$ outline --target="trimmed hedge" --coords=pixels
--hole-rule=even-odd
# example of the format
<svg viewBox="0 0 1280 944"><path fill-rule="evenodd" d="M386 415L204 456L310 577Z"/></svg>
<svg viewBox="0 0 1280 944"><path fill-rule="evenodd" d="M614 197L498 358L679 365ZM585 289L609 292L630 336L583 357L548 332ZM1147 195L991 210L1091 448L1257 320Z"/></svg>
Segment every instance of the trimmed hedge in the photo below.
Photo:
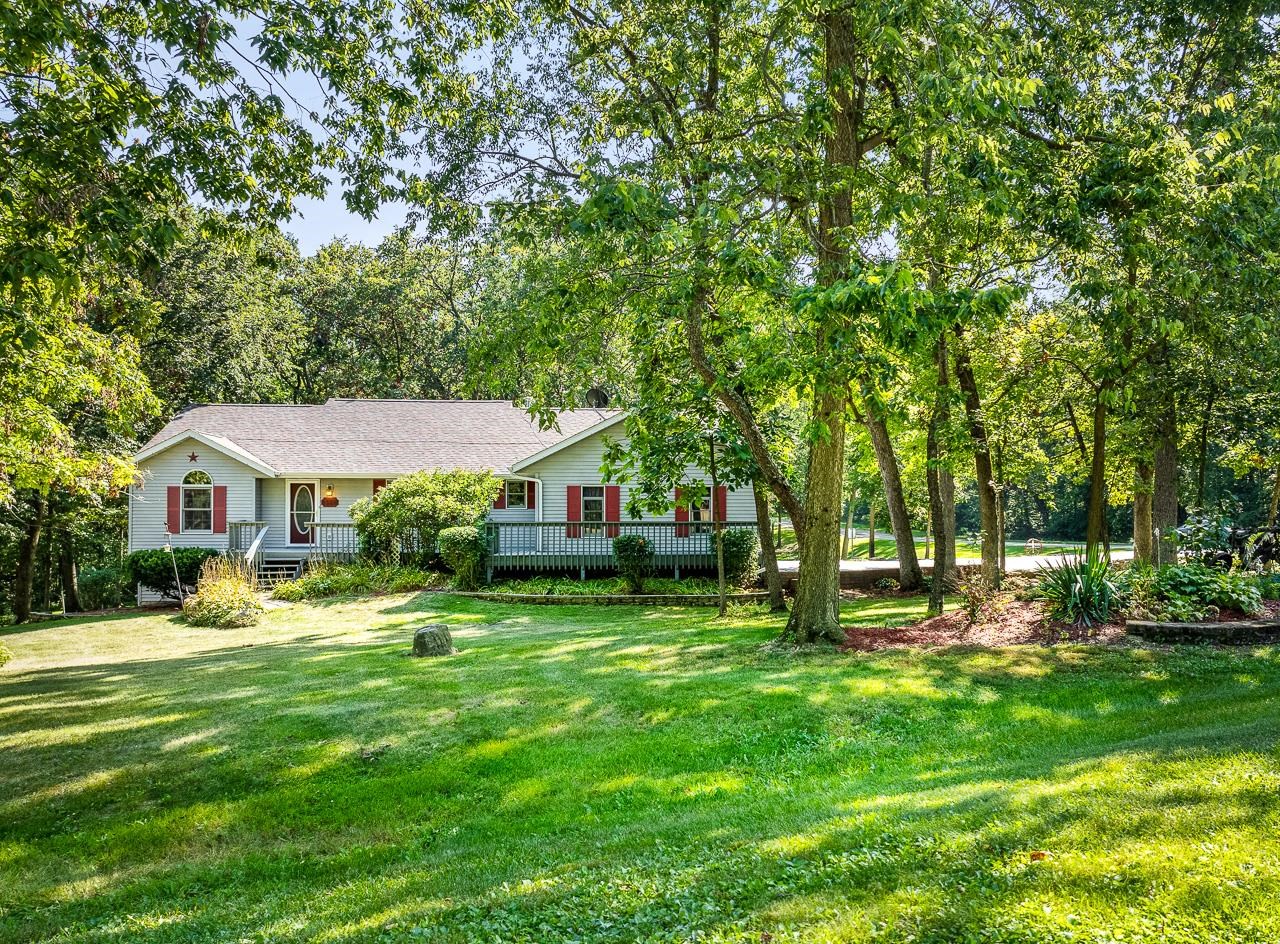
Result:
<svg viewBox="0 0 1280 944"><path fill-rule="evenodd" d="M439 550L442 561L455 573L455 585L461 590L475 590L481 583L488 552L488 547L483 530L475 526L462 526L443 529L439 535Z"/></svg>
<svg viewBox="0 0 1280 944"><path fill-rule="evenodd" d="M618 536L613 539L613 550L618 572L630 593L643 594L646 580L652 572L654 556L653 546L644 536L636 534Z"/></svg>
<svg viewBox="0 0 1280 944"><path fill-rule="evenodd" d="M196 588L204 562L221 554L217 549L204 547L182 547L173 549L172 553L163 549L150 549L135 551L125 559L125 569L131 584L138 584L167 598L176 600L180 597L174 571L175 562L184 592Z"/></svg>
<svg viewBox="0 0 1280 944"><path fill-rule="evenodd" d="M759 544L757 535L754 531L735 527L722 532L725 577L727 585L746 588L754 585L758 575Z"/></svg>

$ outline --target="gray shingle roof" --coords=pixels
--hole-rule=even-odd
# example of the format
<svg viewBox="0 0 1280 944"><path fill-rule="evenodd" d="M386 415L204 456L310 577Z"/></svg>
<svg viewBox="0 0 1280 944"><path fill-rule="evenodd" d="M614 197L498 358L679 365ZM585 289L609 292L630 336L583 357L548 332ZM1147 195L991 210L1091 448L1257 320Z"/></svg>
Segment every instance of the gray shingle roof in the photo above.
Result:
<svg viewBox="0 0 1280 944"><path fill-rule="evenodd" d="M456 469L505 472L512 463L615 415L617 411L584 409L561 412L557 418L558 429L542 430L524 409L506 401L332 399L318 406L221 404L192 406L177 415L147 443L149 447L189 430L224 438L267 463L280 474L397 475L425 469Z"/></svg>

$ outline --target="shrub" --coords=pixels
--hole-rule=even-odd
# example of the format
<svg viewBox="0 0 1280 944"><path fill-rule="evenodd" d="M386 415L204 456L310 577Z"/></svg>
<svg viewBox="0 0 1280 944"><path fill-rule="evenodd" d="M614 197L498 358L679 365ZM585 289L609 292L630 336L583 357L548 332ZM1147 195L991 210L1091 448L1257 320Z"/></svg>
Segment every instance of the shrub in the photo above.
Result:
<svg viewBox="0 0 1280 944"><path fill-rule="evenodd" d="M412 592L427 589L442 589L448 580L444 575L433 571L399 565L377 565L364 562L351 564L321 564L311 567L299 579L278 584L273 591L274 598L294 602L343 595L359 595Z"/></svg>
<svg viewBox="0 0 1280 944"><path fill-rule="evenodd" d="M613 551L619 575L623 580L628 592L634 594L644 593L645 580L651 575L654 557L654 550L652 545L643 535L629 534L616 537L613 541Z"/></svg>
<svg viewBox="0 0 1280 944"><path fill-rule="evenodd" d="M953 580L953 588L961 596L963 609L967 622L971 625L980 621L988 614L991 607L999 597L999 592L991 582L980 572L969 570L961 570Z"/></svg>
<svg viewBox="0 0 1280 944"><path fill-rule="evenodd" d="M1227 572L1200 563L1187 563L1162 567L1154 574L1153 587L1156 598L1166 604L1174 604L1180 612L1193 611L1201 613L1200 620L1211 614L1212 608L1237 610L1250 615L1262 612L1262 594L1257 577L1238 571ZM1179 616L1176 621L1185 621Z"/></svg>
<svg viewBox="0 0 1280 944"><path fill-rule="evenodd" d="M197 592L185 599L183 606L184 615L192 625L221 628L242 627L255 624L264 609L256 593L252 576L244 566L230 559L218 557L207 560L202 568Z"/></svg>
<svg viewBox="0 0 1280 944"><path fill-rule="evenodd" d="M1233 552L1231 545L1231 527L1222 516L1214 516L1203 514L1192 514L1185 523L1175 531L1175 536L1182 551L1186 558L1208 565L1215 564L1230 566Z"/></svg>
<svg viewBox="0 0 1280 944"><path fill-rule="evenodd" d="M755 583L758 575L758 564L759 546L757 534L752 530L741 528L723 530L721 537L724 549L724 564L726 584L739 587L749 587Z"/></svg>
<svg viewBox="0 0 1280 944"><path fill-rule="evenodd" d="M1049 604L1050 615L1053 619L1083 626L1090 626L1106 622L1110 619L1113 608L1117 606L1120 590L1107 562L1103 558L1091 557L1070 559L1041 566L1038 596Z"/></svg>
<svg viewBox="0 0 1280 944"><path fill-rule="evenodd" d="M121 568L109 566L98 568L87 568L79 573L77 584L82 605L87 609L92 610L119 607L130 596L128 579Z"/></svg>
<svg viewBox="0 0 1280 944"><path fill-rule="evenodd" d="M474 590L481 584L488 552L488 545L482 528L473 525L447 528L439 533L440 554L445 564L454 571L456 587L463 590Z"/></svg>
<svg viewBox="0 0 1280 944"><path fill-rule="evenodd" d="M12 659L12 653L8 648L2 644L0 644L0 667L2 667Z"/></svg>
<svg viewBox="0 0 1280 944"><path fill-rule="evenodd" d="M197 585L202 568L206 560L219 556L219 550L202 547L177 547L172 552L161 549L151 549L135 551L126 558L125 569L131 584L138 584L167 598L175 600L179 598L179 588L174 575L175 562L184 593Z"/></svg>
<svg viewBox="0 0 1280 944"><path fill-rule="evenodd" d="M1240 571L1218 572L1219 587L1212 602L1220 608L1238 611L1248 615L1258 615L1263 612L1263 597L1259 581L1254 575Z"/></svg>
<svg viewBox="0 0 1280 944"><path fill-rule="evenodd" d="M486 515L500 485L499 480L489 474L456 470L447 472L418 472L393 480L374 497L357 500L349 510L360 538L362 551L380 563L399 563L402 556L419 565L430 564L435 558L438 535L446 528L478 525Z"/></svg>
<svg viewBox="0 0 1280 944"><path fill-rule="evenodd" d="M1280 600L1280 575L1274 574L1268 574L1259 578L1258 583L1261 598L1265 600Z"/></svg>

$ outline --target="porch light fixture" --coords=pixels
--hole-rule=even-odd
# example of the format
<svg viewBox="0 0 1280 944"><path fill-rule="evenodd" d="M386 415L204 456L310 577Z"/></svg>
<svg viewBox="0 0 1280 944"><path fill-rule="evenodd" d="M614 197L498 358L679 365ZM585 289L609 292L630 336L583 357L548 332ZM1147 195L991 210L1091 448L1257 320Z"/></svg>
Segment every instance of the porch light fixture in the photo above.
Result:
<svg viewBox="0 0 1280 944"><path fill-rule="evenodd" d="M335 493L334 484L330 483L326 485L324 493L321 499L321 507L336 507L339 503L338 498Z"/></svg>

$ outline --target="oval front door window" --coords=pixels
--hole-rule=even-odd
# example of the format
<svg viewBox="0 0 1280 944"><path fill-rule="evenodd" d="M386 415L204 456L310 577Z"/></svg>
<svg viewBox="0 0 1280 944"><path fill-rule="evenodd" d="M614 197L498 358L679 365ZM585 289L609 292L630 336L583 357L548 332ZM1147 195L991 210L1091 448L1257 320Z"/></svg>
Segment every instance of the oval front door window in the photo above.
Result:
<svg viewBox="0 0 1280 944"><path fill-rule="evenodd" d="M293 535L296 540L304 541L309 539L312 523L314 519L314 498L311 488L306 486L300 486L294 490L292 513Z"/></svg>

